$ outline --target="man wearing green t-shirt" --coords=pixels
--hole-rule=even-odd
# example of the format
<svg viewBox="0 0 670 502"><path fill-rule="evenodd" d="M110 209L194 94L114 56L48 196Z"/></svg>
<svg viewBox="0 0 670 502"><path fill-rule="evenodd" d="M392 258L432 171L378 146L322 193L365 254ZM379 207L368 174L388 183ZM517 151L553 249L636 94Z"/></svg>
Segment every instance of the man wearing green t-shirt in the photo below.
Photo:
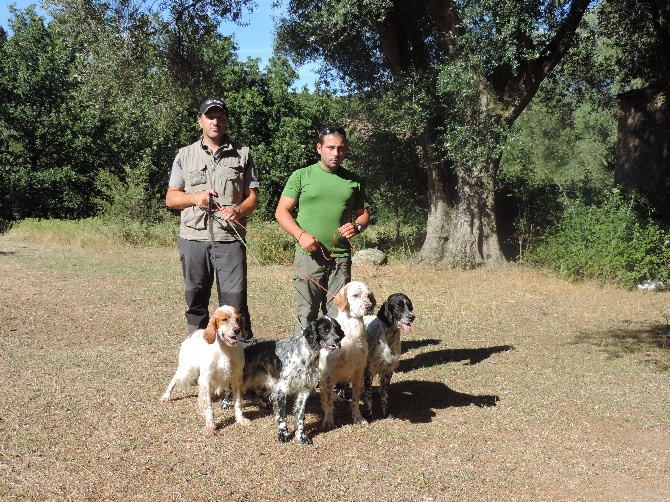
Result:
<svg viewBox="0 0 670 502"><path fill-rule="evenodd" d="M341 127L327 127L320 133L316 146L320 159L318 163L298 170L292 173L283 191L276 209L275 217L282 228L296 239L295 266L293 283L298 317L297 334L322 313L336 318L338 310L332 302L332 296L351 280L351 250L349 239L366 228L370 220L369 212L364 206L364 192L361 178L341 166L347 152L346 131ZM298 211L296 218L291 215L297 205Z"/></svg>

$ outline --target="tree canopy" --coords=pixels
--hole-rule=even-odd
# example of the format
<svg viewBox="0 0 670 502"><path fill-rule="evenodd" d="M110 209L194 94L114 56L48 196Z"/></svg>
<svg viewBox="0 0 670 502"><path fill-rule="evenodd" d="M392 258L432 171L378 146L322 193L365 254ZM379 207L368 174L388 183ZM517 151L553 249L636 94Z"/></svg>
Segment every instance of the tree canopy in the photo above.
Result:
<svg viewBox="0 0 670 502"><path fill-rule="evenodd" d="M667 86L670 54L667 50L669 6L658 0L533 0L528 2L440 0L414 2L407 0L287 0L276 30L276 54L263 69L257 60L240 61L232 39L219 31L220 20L239 21L255 4L249 0L188 0L153 2L125 0L48 0L49 23L30 9L14 12L9 32L0 29L0 219L9 221L26 217L80 218L104 211L132 191L137 196L122 209L148 208L135 216L153 218L162 206L170 166L178 148L197 138L196 109L203 96L223 96L231 110L230 135L251 147L262 181L260 217L271 219L283 184L293 170L313 162L315 136L323 124L337 122L347 126L352 145L347 166L368 177L373 218L423 224L426 236L418 258L427 262L468 267L505 262L501 241L517 214L499 200L510 193L528 197L540 170L557 182L607 183L613 160L615 92L638 86ZM319 61L322 80L314 92L289 90L297 77L293 64Z"/></svg>
<svg viewBox="0 0 670 502"><path fill-rule="evenodd" d="M422 151L422 168L427 171L429 208L426 240L419 256L423 261L468 267L504 261L497 234L494 194L498 167L506 132L537 92L540 85L570 48L574 34L589 4L590 0L511 2L488 0L461 2L450 0L432 0L425 2L398 0L345 1L291 0L278 29L278 44L281 49L301 59L322 58L332 70L342 76L345 84L360 92L378 92L390 94L403 114L400 125Z"/></svg>

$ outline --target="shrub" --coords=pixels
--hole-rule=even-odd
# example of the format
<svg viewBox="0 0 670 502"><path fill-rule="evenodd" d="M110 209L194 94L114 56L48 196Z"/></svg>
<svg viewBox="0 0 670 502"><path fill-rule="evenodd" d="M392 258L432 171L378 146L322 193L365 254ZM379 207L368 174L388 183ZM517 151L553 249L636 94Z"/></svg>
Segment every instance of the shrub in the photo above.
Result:
<svg viewBox="0 0 670 502"><path fill-rule="evenodd" d="M280 264L293 263L295 240L288 234L274 221L263 221L252 217L249 223L246 241L248 252L248 258L262 265L271 264ZM380 249L389 256L401 259L408 258L417 252L425 237L425 229L420 227L406 226L397 228L391 224L384 225L372 225L366 231L352 239L352 244L355 250L373 247Z"/></svg>
<svg viewBox="0 0 670 502"><path fill-rule="evenodd" d="M295 240L288 234L274 221L265 221L252 217L247 226L248 230L246 238L248 260L262 265L271 264L286 264L287 259L291 265L293 262Z"/></svg>
<svg viewBox="0 0 670 502"><path fill-rule="evenodd" d="M561 220L555 227L545 234L543 240L529 250L524 260L530 264L546 267L571 280L593 279L601 283L610 283L632 287L644 280L658 280L667 283L670 278L669 268L670 264L670 233L652 220L637 215L634 197L623 197L618 190L612 190L602 204L589 205L575 199L567 203Z"/></svg>

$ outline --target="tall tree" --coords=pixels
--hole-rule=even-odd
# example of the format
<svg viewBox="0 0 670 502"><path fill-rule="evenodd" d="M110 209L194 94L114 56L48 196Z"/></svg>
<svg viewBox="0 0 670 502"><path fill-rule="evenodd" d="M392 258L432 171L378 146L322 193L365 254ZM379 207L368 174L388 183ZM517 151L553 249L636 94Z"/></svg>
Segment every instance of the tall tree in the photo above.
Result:
<svg viewBox="0 0 670 502"><path fill-rule="evenodd" d="M76 157L72 145L76 138L75 116L76 112L71 103L78 84L71 73L77 50L63 41L59 34L49 29L32 7L21 12L12 9L14 16L10 21L12 34L0 48L0 86L4 103L0 110L0 141L8 146L0 153L0 165L3 171L2 218L13 219L29 216L48 217L74 217L88 206L81 195L80 185L91 187L90 180L85 176L86 164Z"/></svg>
<svg viewBox="0 0 670 502"><path fill-rule="evenodd" d="M278 46L299 60L324 60L327 64L326 70L338 74L349 88L359 92L383 91L397 101L398 119L420 148L427 175L429 208L426 238L418 257L421 261L467 267L505 262L497 234L494 196L497 173L506 132L536 93L540 85L569 49L573 36L591 0L534 0L522 2L499 0L460 1L456 0L430 0L423 2L404 0L289 0L287 15L281 19L277 36Z"/></svg>
<svg viewBox="0 0 670 502"><path fill-rule="evenodd" d="M617 56L616 63L617 75L628 88L650 86L667 90L670 84L670 3L666 0L609 0L599 5L598 12L601 31L608 39L607 43L612 46Z"/></svg>

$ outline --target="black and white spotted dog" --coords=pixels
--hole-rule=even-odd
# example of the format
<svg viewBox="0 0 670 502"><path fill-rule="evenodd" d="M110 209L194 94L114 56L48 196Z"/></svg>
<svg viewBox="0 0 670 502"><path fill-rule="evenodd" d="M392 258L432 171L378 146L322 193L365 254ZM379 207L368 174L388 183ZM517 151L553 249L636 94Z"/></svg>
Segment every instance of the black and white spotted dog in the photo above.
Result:
<svg viewBox="0 0 670 502"><path fill-rule="evenodd" d="M401 332L409 333L415 317L411 300L405 295L401 293L396 293L391 295L381 306L376 316L366 316L364 320L366 327L368 346L368 359L364 379L364 408L368 420L372 420L372 383L375 376L379 375L379 386L381 401L382 418L393 417L389 412L388 399L388 392L391 378L399 363L401 355Z"/></svg>
<svg viewBox="0 0 670 502"><path fill-rule="evenodd" d="M245 348L244 352L245 358L243 389L254 389L268 392L278 426L278 440L284 443L289 441L286 406L287 396L295 394L294 412L295 416L295 440L300 443L311 445L312 441L304 432L305 405L308 397L316 388L319 383L320 373L318 365L320 352L330 353L340 348L344 334L338 322L327 316L323 316L308 325L301 334L288 339L260 341Z"/></svg>

